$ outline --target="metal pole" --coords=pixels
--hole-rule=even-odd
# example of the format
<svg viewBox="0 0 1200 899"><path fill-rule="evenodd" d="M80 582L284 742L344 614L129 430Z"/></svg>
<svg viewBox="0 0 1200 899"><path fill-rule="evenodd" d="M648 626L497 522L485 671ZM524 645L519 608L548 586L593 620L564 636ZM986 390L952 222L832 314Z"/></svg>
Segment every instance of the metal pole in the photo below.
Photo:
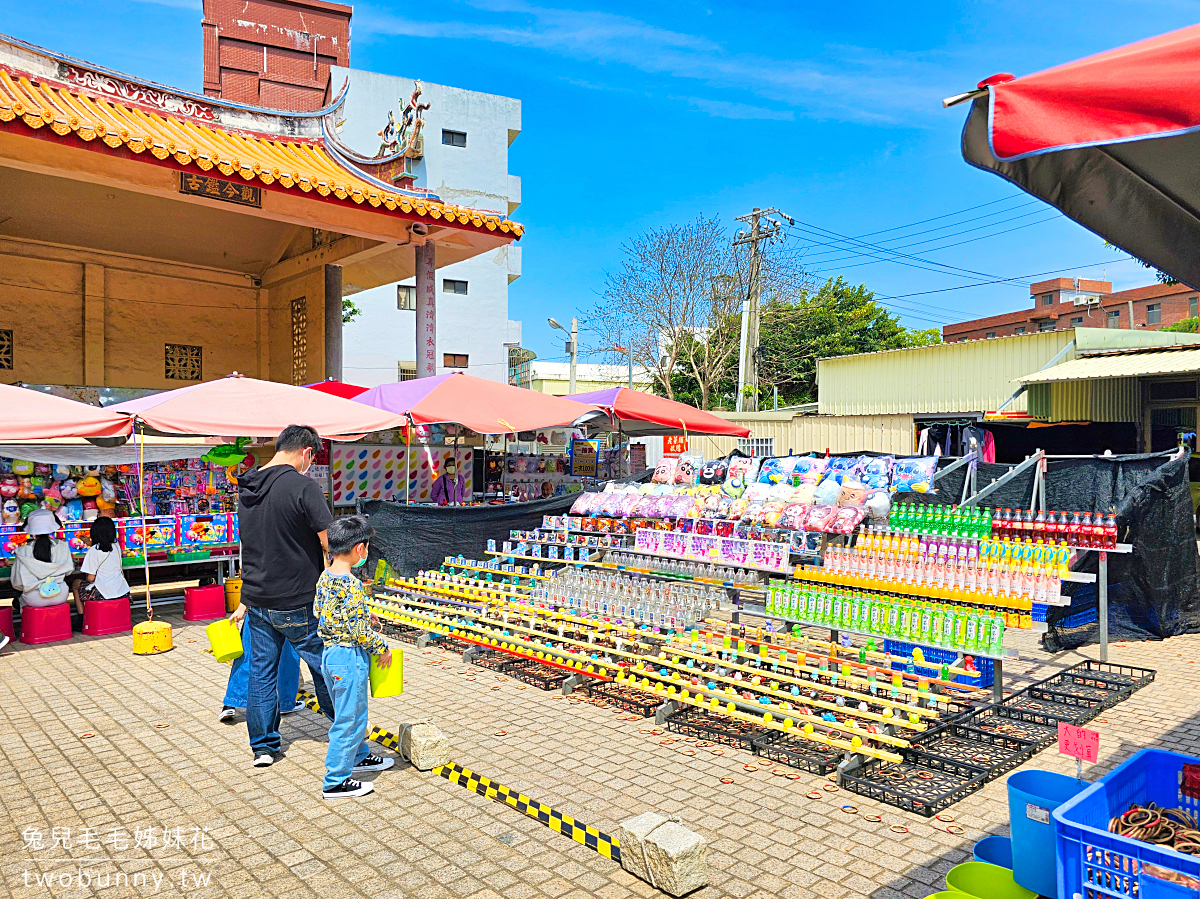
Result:
<svg viewBox="0 0 1200 899"><path fill-rule="evenodd" d="M778 389L777 385L773 385L773 409L777 411L778 409L779 396L778 395Z"/></svg>
<svg viewBox="0 0 1200 899"><path fill-rule="evenodd" d="M629 344L627 348L628 358L628 388L632 390L633 388L633 352L632 341L629 341Z"/></svg>
<svg viewBox="0 0 1200 899"><path fill-rule="evenodd" d="M993 670L994 674L993 689L993 702L1000 703L1004 700L1002 683L1003 677L1003 660L998 658L993 661Z"/></svg>
<svg viewBox="0 0 1200 899"><path fill-rule="evenodd" d="M1108 662L1108 552L1101 549L1099 553L1098 576L1098 608L1100 651L1100 662Z"/></svg>
<svg viewBox="0 0 1200 899"><path fill-rule="evenodd" d="M570 355L569 382L569 393L573 395L576 391L577 350L578 336L578 319L572 317L569 349Z"/></svg>
<svg viewBox="0 0 1200 899"><path fill-rule="evenodd" d="M746 383L746 361L748 334L749 301L743 301L741 308L741 321L738 390L735 405L736 411L740 412L744 411L744 395Z"/></svg>

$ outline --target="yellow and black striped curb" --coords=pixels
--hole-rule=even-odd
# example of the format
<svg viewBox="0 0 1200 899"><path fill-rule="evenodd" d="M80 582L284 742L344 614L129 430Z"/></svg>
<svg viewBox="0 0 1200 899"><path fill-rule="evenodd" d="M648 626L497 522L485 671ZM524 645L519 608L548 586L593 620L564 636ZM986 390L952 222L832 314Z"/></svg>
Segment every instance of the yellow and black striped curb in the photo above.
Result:
<svg viewBox="0 0 1200 899"><path fill-rule="evenodd" d="M400 751L400 737L396 734L378 727L369 726L368 739L396 752ZM296 697L310 709L319 713L320 709L317 698L314 694L301 690Z"/></svg>
<svg viewBox="0 0 1200 899"><path fill-rule="evenodd" d="M620 863L620 845L618 840L592 827L579 822L538 801L518 793L456 763L433 768L433 773L439 775L484 797L510 806L545 825L550 829L563 834L606 857Z"/></svg>

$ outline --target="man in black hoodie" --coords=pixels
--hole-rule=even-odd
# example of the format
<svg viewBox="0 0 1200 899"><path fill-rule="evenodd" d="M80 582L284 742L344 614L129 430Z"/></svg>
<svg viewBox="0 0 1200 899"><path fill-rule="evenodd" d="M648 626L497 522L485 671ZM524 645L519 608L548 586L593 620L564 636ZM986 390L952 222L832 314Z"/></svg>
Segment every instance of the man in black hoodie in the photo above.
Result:
<svg viewBox="0 0 1200 899"><path fill-rule="evenodd" d="M241 604L230 618L239 628L247 615L252 633L246 716L250 742L257 768L271 765L280 751L280 711L277 690L280 655L286 640L308 664L321 710L334 708L321 673L323 647L313 609L316 583L325 566L326 531L333 519L318 484L305 474L322 446L317 432L309 426L290 425L277 436L275 456L266 464L239 477L239 525L242 548L242 578Z"/></svg>

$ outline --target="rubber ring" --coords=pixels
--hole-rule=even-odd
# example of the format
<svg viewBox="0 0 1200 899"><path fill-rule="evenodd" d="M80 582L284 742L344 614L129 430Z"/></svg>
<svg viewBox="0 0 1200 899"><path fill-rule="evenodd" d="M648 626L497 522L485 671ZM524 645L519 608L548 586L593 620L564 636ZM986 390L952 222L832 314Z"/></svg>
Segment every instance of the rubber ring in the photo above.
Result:
<svg viewBox="0 0 1200 899"><path fill-rule="evenodd" d="M669 739L660 740L660 745L670 745L677 741L671 738L667 738Z"/></svg>
<svg viewBox="0 0 1200 899"><path fill-rule="evenodd" d="M709 750L711 754L717 756L722 756L725 754L724 750L719 748Z"/></svg>
<svg viewBox="0 0 1200 899"><path fill-rule="evenodd" d="M935 775L931 772L919 771L917 774L918 778L927 781L935 779Z"/></svg>
<svg viewBox="0 0 1200 899"><path fill-rule="evenodd" d="M805 794L807 798L812 799L819 799L823 798L823 793L816 790L812 790Z"/></svg>
<svg viewBox="0 0 1200 899"><path fill-rule="evenodd" d="M874 823L879 823L883 821L880 815L874 814L863 815L864 821Z"/></svg>
<svg viewBox="0 0 1200 899"><path fill-rule="evenodd" d="M690 748L684 748L680 750L681 754L689 756L695 756L695 750Z"/></svg>
<svg viewBox="0 0 1200 899"><path fill-rule="evenodd" d="M638 729L638 733L642 735L649 735L654 732L650 729Z"/></svg>
<svg viewBox="0 0 1200 899"><path fill-rule="evenodd" d="M154 725L155 728L160 729L166 728L170 726L170 724L165 722L161 722Z"/></svg>
<svg viewBox="0 0 1200 899"><path fill-rule="evenodd" d="M889 826L891 832L899 834L907 834L910 832L908 828L902 825L893 824Z"/></svg>
<svg viewBox="0 0 1200 899"><path fill-rule="evenodd" d="M92 732L85 732L78 735L81 739L85 739L90 738L96 735Z"/></svg>
<svg viewBox="0 0 1200 899"><path fill-rule="evenodd" d="M774 776L786 776L788 772L778 769L772 769L771 774Z"/></svg>
<svg viewBox="0 0 1200 899"><path fill-rule="evenodd" d="M956 818L952 815L943 813L935 815L935 820L945 823L953 822Z"/></svg>
<svg viewBox="0 0 1200 899"><path fill-rule="evenodd" d="M499 730L492 735L498 737L502 737L507 735L507 731L503 730Z"/></svg>
<svg viewBox="0 0 1200 899"><path fill-rule="evenodd" d="M955 835L964 835L965 831L963 827L955 824L951 824L946 827L946 832Z"/></svg>
<svg viewBox="0 0 1200 899"><path fill-rule="evenodd" d="M841 810L849 814L857 814L858 810L856 806L850 805L849 804L841 806Z"/></svg>
<svg viewBox="0 0 1200 899"><path fill-rule="evenodd" d="M468 675L465 679L469 681L475 681L477 678L473 676Z"/></svg>
<svg viewBox="0 0 1200 899"><path fill-rule="evenodd" d="M745 764L743 767L744 771L751 772L759 770L758 766L751 764Z"/></svg>
<svg viewBox="0 0 1200 899"><path fill-rule="evenodd" d="M801 779L802 775L796 773L792 773L787 775L788 780L797 780Z"/></svg>
<svg viewBox="0 0 1200 899"><path fill-rule="evenodd" d="M731 777L721 777L719 781L723 784L733 784L735 780Z"/></svg>
<svg viewBox="0 0 1200 899"><path fill-rule="evenodd" d="M827 792L837 792L839 788L835 785L831 783L826 783L822 785L822 789Z"/></svg>

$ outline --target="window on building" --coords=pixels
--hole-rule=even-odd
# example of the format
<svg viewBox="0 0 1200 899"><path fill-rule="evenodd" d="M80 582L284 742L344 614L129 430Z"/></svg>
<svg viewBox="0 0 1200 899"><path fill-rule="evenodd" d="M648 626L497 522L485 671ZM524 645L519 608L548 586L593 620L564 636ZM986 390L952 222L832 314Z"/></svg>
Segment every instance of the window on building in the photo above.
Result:
<svg viewBox="0 0 1200 899"><path fill-rule="evenodd" d="M989 331L985 333L985 338L989 339L996 337L996 331Z"/></svg>
<svg viewBox="0 0 1200 899"><path fill-rule="evenodd" d="M465 132L442 129L442 144L460 148L465 148L466 144L467 136Z"/></svg>
<svg viewBox="0 0 1200 899"><path fill-rule="evenodd" d="M1148 325L1160 324L1161 320L1161 304L1148 304L1146 308L1146 321Z"/></svg>
<svg viewBox="0 0 1200 899"><path fill-rule="evenodd" d="M416 363L412 361L406 361L402 360L397 362L397 381L401 382L416 379L417 375Z"/></svg>
<svg viewBox="0 0 1200 899"><path fill-rule="evenodd" d="M1111 329L1120 328L1120 314L1119 310L1113 310L1106 313L1106 327Z"/></svg>
<svg viewBox="0 0 1200 899"><path fill-rule="evenodd" d="M1083 316L1075 316L1070 319L1071 327L1077 327L1082 326L1084 321Z"/></svg>
<svg viewBox="0 0 1200 899"><path fill-rule="evenodd" d="M174 344L165 344L165 378L170 380L197 381L202 380L202 347L198 346Z"/></svg>
<svg viewBox="0 0 1200 899"><path fill-rule="evenodd" d="M1014 333L1016 335L1022 335L1026 333L1026 328L1023 326L1019 326L1015 328Z"/></svg>
<svg viewBox="0 0 1200 899"><path fill-rule="evenodd" d="M1049 320L1047 321L1042 321L1038 323L1038 332L1044 332L1056 330L1057 323L1053 320Z"/></svg>
<svg viewBox="0 0 1200 899"><path fill-rule="evenodd" d="M740 452L751 455L757 458L766 458L774 455L774 437L737 438L737 448Z"/></svg>
<svg viewBox="0 0 1200 899"><path fill-rule="evenodd" d="M447 294L468 295L468 282L464 280L443 279L443 292Z"/></svg>
<svg viewBox="0 0 1200 899"><path fill-rule="evenodd" d="M416 290L415 286L411 286L397 285L397 308L401 311L414 311L416 308Z"/></svg>
<svg viewBox="0 0 1200 899"><path fill-rule="evenodd" d="M1047 306L1052 305L1053 301L1053 294L1044 294L1041 298L1041 302L1043 306Z"/></svg>
<svg viewBox="0 0 1200 899"><path fill-rule="evenodd" d="M445 353L443 356L443 367L450 368L463 369L468 368L468 354L457 354Z"/></svg>
<svg viewBox="0 0 1200 899"><path fill-rule="evenodd" d="M1200 297L1193 296L1188 298L1189 318L1195 318L1200 316Z"/></svg>
<svg viewBox="0 0 1200 899"><path fill-rule="evenodd" d="M1167 381L1151 382L1148 389L1148 399L1153 400L1193 400L1197 398L1197 383L1195 379L1191 379L1184 381Z"/></svg>
<svg viewBox="0 0 1200 899"><path fill-rule="evenodd" d="M13 330L0 330L0 370L12 370L14 367L14 345Z"/></svg>

